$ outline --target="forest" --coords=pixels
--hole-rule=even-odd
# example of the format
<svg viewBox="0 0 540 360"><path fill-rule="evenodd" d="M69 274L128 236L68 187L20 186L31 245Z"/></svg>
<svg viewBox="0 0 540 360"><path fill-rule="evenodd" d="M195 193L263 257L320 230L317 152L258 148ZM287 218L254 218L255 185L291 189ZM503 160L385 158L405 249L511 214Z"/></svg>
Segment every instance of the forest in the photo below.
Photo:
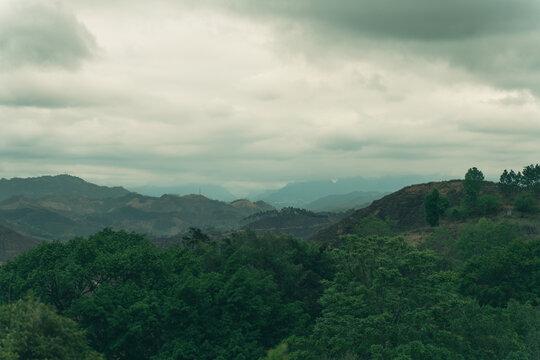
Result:
<svg viewBox="0 0 540 360"><path fill-rule="evenodd" d="M336 243L324 243L282 235L258 235L250 230L234 232L215 240L194 227L180 244L160 249L143 235L108 228L88 237L77 237L65 242L46 242L0 266L0 358L9 360L22 359L409 359L463 359L540 360L540 241L523 222L537 220L537 181L503 181L499 183L501 197L483 193L484 179L480 170L472 167L465 176L463 195L456 206L435 190L425 195L424 203L426 231L416 242L406 241L406 233L401 232L392 221L369 216ZM510 202L518 215L517 220L501 217L501 206ZM522 207L523 198L534 198L533 205Z"/></svg>

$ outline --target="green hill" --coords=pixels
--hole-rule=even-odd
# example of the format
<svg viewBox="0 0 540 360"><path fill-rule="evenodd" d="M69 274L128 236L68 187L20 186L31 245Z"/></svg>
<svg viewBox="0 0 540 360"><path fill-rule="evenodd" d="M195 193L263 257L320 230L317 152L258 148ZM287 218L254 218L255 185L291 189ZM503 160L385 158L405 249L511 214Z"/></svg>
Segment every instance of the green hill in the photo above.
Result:
<svg viewBox="0 0 540 360"><path fill-rule="evenodd" d="M122 187L112 187L100 186L85 181L77 177L68 175L58 175L56 176L45 176L29 178L24 178L0 179L0 201L17 195L32 199L39 198L50 195L76 195L99 199L111 198L123 196L130 192Z"/></svg>

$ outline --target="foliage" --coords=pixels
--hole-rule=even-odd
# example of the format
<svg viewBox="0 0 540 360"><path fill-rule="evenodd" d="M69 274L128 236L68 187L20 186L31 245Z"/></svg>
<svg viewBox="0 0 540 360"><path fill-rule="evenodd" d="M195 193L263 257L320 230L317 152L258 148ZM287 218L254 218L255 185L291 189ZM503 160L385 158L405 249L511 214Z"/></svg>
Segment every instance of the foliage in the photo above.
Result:
<svg viewBox="0 0 540 360"><path fill-rule="evenodd" d="M472 299L463 297L454 292L456 273L437 271L437 260L433 253L416 249L399 238L366 237L346 236L343 240L345 248L332 250L338 268L335 278L327 283L327 288L321 299L323 310L310 337L301 338L294 337L288 340L291 359L502 359L516 355L530 356L538 353L536 344L528 339L538 335L540 327L537 313L531 323L518 325L511 316L523 319L524 314L538 312L533 308L512 303L512 310L479 305Z"/></svg>
<svg viewBox="0 0 540 360"><path fill-rule="evenodd" d="M369 215L361 219L358 223L354 228L353 233L358 236L363 237L371 235L390 236L394 235L396 233L395 226L396 228L395 222L390 219L381 219L373 215Z"/></svg>
<svg viewBox="0 0 540 360"><path fill-rule="evenodd" d="M540 182L540 164L532 165L525 166L522 171L518 171L516 174L513 169L509 171L505 169L500 177L500 185L503 190L508 193L512 193L518 190L524 189L531 190L538 190L537 186Z"/></svg>
<svg viewBox="0 0 540 360"><path fill-rule="evenodd" d="M492 215L496 214L499 210L501 206L501 205L497 197L493 195L483 195L478 198L477 206L479 214L481 215Z"/></svg>
<svg viewBox="0 0 540 360"><path fill-rule="evenodd" d="M519 172L516 174L513 169L509 172L505 169L501 175L499 181L499 185L502 191L506 193L512 193L519 189L521 185L522 174Z"/></svg>
<svg viewBox="0 0 540 360"><path fill-rule="evenodd" d="M461 206L467 214L473 214L478 212L478 196L480 191L484 185L484 176L482 172L475 167L469 169L465 175L464 185L465 195L461 202Z"/></svg>
<svg viewBox="0 0 540 360"><path fill-rule="evenodd" d="M458 263L460 262L459 255L459 250L457 246L457 239L456 234L452 233L447 227L439 227L434 229L434 232L425 238L417 245L420 250L430 250L438 254L438 267L441 269L448 270L456 268Z"/></svg>
<svg viewBox="0 0 540 360"><path fill-rule="evenodd" d="M540 282L540 240L524 242L518 225L506 222L498 223L484 218L459 228L439 227L416 248L398 237L369 235L373 231L395 232L391 222L370 216L357 229L360 235L343 236L338 248L319 248L309 242L286 236L258 236L252 232L242 232L217 240L193 228L180 246L160 250L140 235L106 229L86 239L77 238L65 243L44 244L0 267L0 312L0 359L16 359L16 341L39 342L39 351L54 351L78 345L78 358L99 359L99 355L89 349L88 344L108 359L395 359L488 359L503 360L540 358ZM38 309L74 339L68 343L46 335L55 331L27 331L48 323L37 321L31 309ZM29 291L50 305L38 305L37 300L21 300ZM27 301L26 311L13 310ZM58 353L47 358L71 358ZM18 357L41 359L38 355ZM78 326L65 316L78 320ZM23 334L38 334L35 339ZM57 316L51 305L62 313Z"/></svg>
<svg viewBox="0 0 540 360"><path fill-rule="evenodd" d="M0 307L0 358L5 360L28 359L42 360L51 359L98 360L102 358L99 354L91 350L84 333L77 325L75 321L62 316L58 315L52 306L43 304L33 297L29 297Z"/></svg>
<svg viewBox="0 0 540 360"><path fill-rule="evenodd" d="M448 209L447 210L445 214L448 217L455 220L465 220L468 216L468 212L461 206L455 206Z"/></svg>
<svg viewBox="0 0 540 360"><path fill-rule="evenodd" d="M439 217L444 214L446 210L449 206L449 200L445 197L441 197L437 189L433 189L431 193L426 195L424 199L424 209L426 221L432 226L437 226L439 221Z"/></svg>
<svg viewBox="0 0 540 360"><path fill-rule="evenodd" d="M521 212L526 213L534 213L538 211L538 201L534 198L532 194L528 193L524 193L516 197L514 204L515 209Z"/></svg>
<svg viewBox="0 0 540 360"><path fill-rule="evenodd" d="M481 190L484 184L484 176L482 172L475 167L469 169L465 175L464 186L466 193L472 192L477 193Z"/></svg>
<svg viewBox="0 0 540 360"><path fill-rule="evenodd" d="M306 242L288 237L265 236L259 237L252 233L237 234L218 243L211 240L199 231L193 230L185 240L185 246L159 250L141 235L105 230L86 239L76 238L65 244L56 242L44 244L0 267L0 292L3 302L20 298L30 291L65 314L77 319L82 328L86 330L91 346L112 359L159 359L182 358L212 359L227 358L249 359L263 356L268 348L276 345L290 333L306 333L320 310L317 300L322 292L321 280L333 272L325 254Z"/></svg>
<svg viewBox="0 0 540 360"><path fill-rule="evenodd" d="M289 359L288 351L288 347L286 343L282 343L275 348L268 351L267 356L262 360L285 360Z"/></svg>
<svg viewBox="0 0 540 360"><path fill-rule="evenodd" d="M482 216L489 215L494 215L499 211L501 206L500 202L496 196L487 194L480 196L480 192L485 185L483 173L475 167L469 169L465 176L464 185L465 194L462 199L460 208L454 208L450 214L451 217L458 219L465 219L471 215L478 215Z"/></svg>
<svg viewBox="0 0 540 360"><path fill-rule="evenodd" d="M511 298L522 302L530 303L536 306L540 304L540 240L529 242L525 242L517 239L506 247L500 247L481 256L471 259L466 265L461 273L460 288L462 293L476 298L481 305L505 306Z"/></svg>
<svg viewBox="0 0 540 360"><path fill-rule="evenodd" d="M518 225L506 221L497 223L485 218L481 218L475 223L469 223L457 230L450 231L448 228L439 228L431 235L420 242L419 249L428 249L434 251L440 256L441 266L446 269L449 268L455 269L464 264L469 260L476 257L485 255L494 249L500 248L504 248L514 240L519 239L522 235Z"/></svg>
<svg viewBox="0 0 540 360"><path fill-rule="evenodd" d="M470 224L466 226L460 231L456 244L457 251L459 255L460 260L465 261L474 257L483 255L495 248L499 248L504 247L520 236L519 226L508 222L495 223L487 218L480 218L476 224Z"/></svg>

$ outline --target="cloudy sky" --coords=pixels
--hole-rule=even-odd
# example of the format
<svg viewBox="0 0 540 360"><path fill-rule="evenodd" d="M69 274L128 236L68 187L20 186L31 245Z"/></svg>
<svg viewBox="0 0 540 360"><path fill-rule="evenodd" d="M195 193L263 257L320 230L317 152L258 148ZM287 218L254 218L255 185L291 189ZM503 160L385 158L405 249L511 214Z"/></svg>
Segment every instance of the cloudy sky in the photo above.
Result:
<svg viewBox="0 0 540 360"><path fill-rule="evenodd" d="M153 184L216 183L237 191L271 187L295 180L410 174L462 177L468 168L476 165L488 176L497 177L505 167L517 169L540 160L540 1L536 0L197 0L0 0L0 176L6 178L68 173L102 184L131 186Z"/></svg>

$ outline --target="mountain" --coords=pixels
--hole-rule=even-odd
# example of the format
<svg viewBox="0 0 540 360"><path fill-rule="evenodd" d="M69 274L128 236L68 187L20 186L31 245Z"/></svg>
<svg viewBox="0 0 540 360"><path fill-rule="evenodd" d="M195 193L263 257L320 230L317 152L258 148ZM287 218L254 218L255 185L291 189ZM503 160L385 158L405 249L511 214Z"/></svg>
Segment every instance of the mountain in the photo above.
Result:
<svg viewBox="0 0 540 360"><path fill-rule="evenodd" d="M3 226L0 226L0 263L3 263L12 258L38 245L43 241L31 237L25 236L21 234Z"/></svg>
<svg viewBox="0 0 540 360"><path fill-rule="evenodd" d="M0 179L0 201L5 200L16 195L19 195L29 199L34 199L50 195L76 195L99 199L119 197L126 195L129 191L121 187L111 187L101 186L87 182L77 177L68 175L58 175L56 176L45 176L29 178L24 178Z"/></svg>
<svg viewBox="0 0 540 360"><path fill-rule="evenodd" d="M268 204L263 201L260 201L252 202L246 199L239 199L232 202L231 203L232 206L236 208L257 209L258 212L261 212L272 211L276 209L272 206Z"/></svg>
<svg viewBox="0 0 540 360"><path fill-rule="evenodd" d="M71 195L50 195L37 199L16 196L0 202L0 223L22 233L47 239L66 240L76 236L86 236L108 227L144 233L152 237L161 236L171 236L184 232L191 227L206 229L214 228L221 231L229 231L238 227L242 219L252 214L275 209L264 202L253 203L246 200L241 200L230 203L209 199L200 195L189 195L185 196L165 195L159 197L151 197L133 193L129 193L121 197L102 199L93 199L85 196Z"/></svg>
<svg viewBox="0 0 540 360"><path fill-rule="evenodd" d="M425 220L424 209L424 200L425 196L436 188L442 196L446 196L449 200L451 206L458 206L464 195L463 180L450 180L452 181L432 182L408 186L400 190L385 196L378 200L373 201L373 203L367 207L356 211L347 217L327 228L322 230L313 236L312 239L319 242L333 242L337 241L340 235L352 233L358 230L358 226L362 226L362 220L371 217L390 222L396 231L403 233L409 231L429 227ZM496 183L486 181L482 193L502 198L500 194Z"/></svg>
<svg viewBox="0 0 540 360"><path fill-rule="evenodd" d="M323 229L335 223L348 214L346 213L316 213L303 209L287 207L280 210L272 210L259 213L250 216L244 219L247 224L243 229L250 229L261 235L269 232L277 235L282 234L287 234L301 238L308 238Z"/></svg>
<svg viewBox="0 0 540 360"><path fill-rule="evenodd" d="M326 211L336 212L343 211L355 208L358 209L368 206L371 202L380 198L386 194L375 191L366 192L360 191L355 191L350 193L342 195L330 195L323 197L305 205L306 209L317 212Z"/></svg>
<svg viewBox="0 0 540 360"><path fill-rule="evenodd" d="M404 176L402 177L368 178L359 177L331 180L296 182L290 183L278 190L269 193L267 192L254 199L264 201L278 208L287 207L298 207L303 208L320 198L331 195L343 195L357 191L370 192L379 192L383 193L397 190L407 185L420 182L426 179L415 176Z"/></svg>
<svg viewBox="0 0 540 360"><path fill-rule="evenodd" d="M133 187L132 190L143 195L159 197L165 194L172 194L182 196L182 195L199 194L212 199L229 202L234 200L238 197L235 196L222 186L210 184L192 184L190 185L164 186L143 186Z"/></svg>

